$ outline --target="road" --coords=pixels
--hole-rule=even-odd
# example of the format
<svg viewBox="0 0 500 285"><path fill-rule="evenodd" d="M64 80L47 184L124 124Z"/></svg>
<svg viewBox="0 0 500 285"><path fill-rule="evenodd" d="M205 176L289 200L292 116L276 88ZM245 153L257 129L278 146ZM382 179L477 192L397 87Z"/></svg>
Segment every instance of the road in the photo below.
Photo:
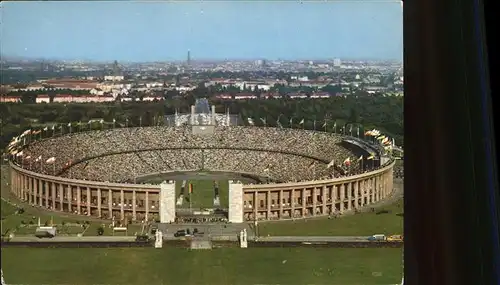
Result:
<svg viewBox="0 0 500 285"><path fill-rule="evenodd" d="M39 238L32 236L15 236L9 240L15 242L134 242L137 238L134 236L84 236L80 237L72 236L57 236L53 238Z"/></svg>
<svg viewBox="0 0 500 285"><path fill-rule="evenodd" d="M76 242L135 242L135 236L93 236L73 237L57 236L53 238L39 238L31 236L15 236L9 241L14 242ZM345 242L368 242L368 236L269 236L267 237L259 237L256 241L263 242L338 242L336 243ZM238 240L236 235L212 235L210 239L221 241L236 241ZM171 233L163 236L165 240L181 240L185 238L176 238Z"/></svg>
<svg viewBox="0 0 500 285"><path fill-rule="evenodd" d="M368 236L270 236L266 237L259 237L257 241L266 242L368 242Z"/></svg>

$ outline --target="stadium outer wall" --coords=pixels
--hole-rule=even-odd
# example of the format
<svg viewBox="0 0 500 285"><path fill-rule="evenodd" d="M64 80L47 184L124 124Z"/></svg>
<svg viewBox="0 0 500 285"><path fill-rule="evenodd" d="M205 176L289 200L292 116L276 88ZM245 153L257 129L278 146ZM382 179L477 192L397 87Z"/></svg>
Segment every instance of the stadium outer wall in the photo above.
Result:
<svg viewBox="0 0 500 285"><path fill-rule="evenodd" d="M279 220L296 219L329 215L366 207L387 197L393 192L393 171L394 161L384 166L371 172L336 179L291 183L243 185L243 216L245 221L262 220ZM11 191L20 199L34 206L38 206L49 210L88 216L111 220L114 215L114 219L133 221L141 221L145 218L159 220L159 199L160 185L109 183L72 179L42 174L23 169L11 162L10 166L11 174Z"/></svg>

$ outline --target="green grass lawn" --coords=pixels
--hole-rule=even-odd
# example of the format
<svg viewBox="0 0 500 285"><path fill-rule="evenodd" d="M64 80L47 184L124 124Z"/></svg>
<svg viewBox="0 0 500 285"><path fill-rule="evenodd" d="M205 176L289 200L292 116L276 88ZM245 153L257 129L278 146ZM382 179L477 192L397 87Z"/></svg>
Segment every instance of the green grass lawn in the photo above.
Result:
<svg viewBox="0 0 500 285"><path fill-rule="evenodd" d="M391 213L378 215L375 213L369 212L332 219L322 218L303 220L259 223L258 226L259 235L263 236L270 235L276 236L281 235L307 235L311 236L332 235L357 236L362 235L383 234L390 235L403 233L403 216L398 214L403 213L403 200L400 200L394 204L383 207L377 209L377 211L390 209Z"/></svg>
<svg viewBox="0 0 500 285"><path fill-rule="evenodd" d="M289 285L318 284L340 285L357 284L395 284L401 281L402 268L401 263L401 249L378 248L362 249L269 248L224 248L207 251L191 251L180 248L104 248L67 249L27 248L2 248L1 262L5 280L8 284L163 284L181 285L186 284L246 284L285 284Z"/></svg>
<svg viewBox="0 0 500 285"><path fill-rule="evenodd" d="M191 198L191 206L196 209L203 208L214 208L213 201L214 197L213 180L194 180L186 182L185 197L183 204L180 208L190 208L189 197ZM226 180L224 181L218 181L219 185L219 191L221 207L228 207L228 181ZM176 197L181 193L182 181L176 181ZM193 191L190 197L188 188L189 183L193 184Z"/></svg>

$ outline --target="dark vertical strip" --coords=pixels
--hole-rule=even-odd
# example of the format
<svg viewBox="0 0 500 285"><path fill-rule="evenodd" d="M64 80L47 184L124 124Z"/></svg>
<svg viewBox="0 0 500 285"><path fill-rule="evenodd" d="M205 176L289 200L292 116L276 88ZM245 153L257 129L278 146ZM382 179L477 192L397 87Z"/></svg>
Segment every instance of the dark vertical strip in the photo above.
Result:
<svg viewBox="0 0 500 285"><path fill-rule="evenodd" d="M484 117L481 111L481 73L477 55L478 43L473 24L473 1L446 1L421 0L405 2L404 20L405 74L405 256L405 284L491 284L492 269L491 256L485 253L484 243L491 245L492 239L485 239L486 227L482 224L488 214L485 198L488 187L488 164L484 130L482 126Z"/></svg>

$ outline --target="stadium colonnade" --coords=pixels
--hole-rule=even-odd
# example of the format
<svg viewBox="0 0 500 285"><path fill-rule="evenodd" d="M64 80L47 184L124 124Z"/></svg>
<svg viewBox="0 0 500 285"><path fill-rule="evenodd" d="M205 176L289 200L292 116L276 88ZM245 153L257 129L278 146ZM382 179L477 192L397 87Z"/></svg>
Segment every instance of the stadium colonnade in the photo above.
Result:
<svg viewBox="0 0 500 285"><path fill-rule="evenodd" d="M391 195L393 188L393 170L394 162L390 161L381 167L369 172L338 178L298 182L243 185L239 182L229 181L229 221L235 223L257 220L277 220L296 219L335 214L366 207ZM49 210L95 217L105 219L116 219L132 221L155 220L163 222L172 222L175 217L175 182L171 181L157 185L103 182L84 180L44 174L25 169L10 161L11 177L11 191L19 198L32 205L42 207Z"/></svg>

